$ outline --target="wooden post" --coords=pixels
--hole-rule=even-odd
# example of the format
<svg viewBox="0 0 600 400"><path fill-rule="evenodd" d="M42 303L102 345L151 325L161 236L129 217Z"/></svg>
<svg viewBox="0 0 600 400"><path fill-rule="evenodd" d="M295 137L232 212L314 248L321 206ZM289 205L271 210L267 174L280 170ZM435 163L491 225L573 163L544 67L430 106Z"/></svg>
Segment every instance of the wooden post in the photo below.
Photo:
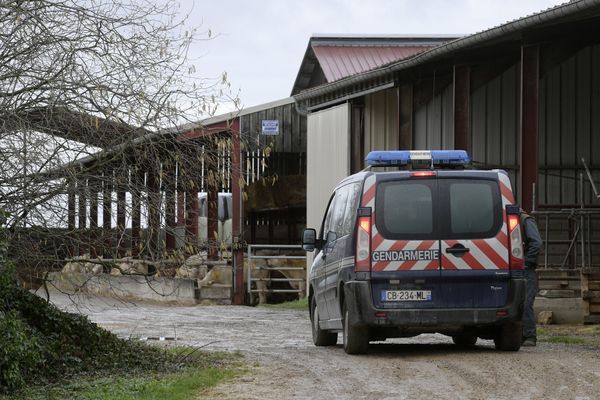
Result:
<svg viewBox="0 0 600 400"><path fill-rule="evenodd" d="M364 104L355 100L351 107L351 139L350 144L351 150L351 173L356 173L363 169L364 159Z"/></svg>
<svg viewBox="0 0 600 400"><path fill-rule="evenodd" d="M132 219L131 242L131 253L133 258L139 257L141 249L140 233L141 227L141 189L143 185L144 178L144 174L137 165L131 171L131 175L132 183L131 187L132 209Z"/></svg>
<svg viewBox="0 0 600 400"><path fill-rule="evenodd" d="M207 186L207 228L208 250L208 260L216 260L218 257L218 236L217 238L218 230L218 178L217 174L213 175L214 179L208 179Z"/></svg>
<svg viewBox="0 0 600 400"><path fill-rule="evenodd" d="M160 230L160 205L161 201L160 184L160 171L159 160L154 160L153 165L149 166L147 174L147 206L148 218L147 222L148 240L148 251L151 259L156 260L160 252L159 238Z"/></svg>
<svg viewBox="0 0 600 400"><path fill-rule="evenodd" d="M244 304L245 291L244 280L244 274L243 239L241 236L241 227L243 215L243 210L241 198L241 193L243 188L240 181L240 176L242 165L239 126L239 119L238 125L232 127L231 132L232 139L231 162L231 180L232 202L232 245L234 273L234 290L233 303L237 305Z"/></svg>
<svg viewBox="0 0 600 400"><path fill-rule="evenodd" d="M74 182L70 180L67 187L68 193L68 211L67 222L68 232L67 247L68 257L73 257L75 254L75 241L73 236L75 232L76 226L76 192L75 194L76 187Z"/></svg>
<svg viewBox="0 0 600 400"><path fill-rule="evenodd" d="M176 213L176 180L175 167L170 160L163 164L163 186L165 193L165 249L167 253L172 253L175 249L175 240L176 218L175 211Z"/></svg>
<svg viewBox="0 0 600 400"><path fill-rule="evenodd" d="M89 219L90 223L89 234L89 249L91 258L96 258L98 253L97 249L98 229L98 181L90 179L88 184L90 200L90 208Z"/></svg>
<svg viewBox="0 0 600 400"><path fill-rule="evenodd" d="M120 176L115 175L115 179L117 196L117 251L119 257L123 257L126 252L124 245L124 239L126 220L126 197L124 181L126 180L126 177Z"/></svg>
<svg viewBox="0 0 600 400"><path fill-rule="evenodd" d="M198 244L198 223L199 209L198 194L197 190L187 189L185 194L186 212L186 237L185 243L192 247L187 251L193 254L196 252Z"/></svg>
<svg viewBox="0 0 600 400"><path fill-rule="evenodd" d="M470 127L470 67L462 65L455 65L453 73L453 83L454 94L453 98L454 112L454 149L466 150L470 155L471 149L471 143L469 135Z"/></svg>
<svg viewBox="0 0 600 400"><path fill-rule="evenodd" d="M407 84L401 86L399 90L399 110L398 114L399 120L398 125L399 133L399 149L406 150L411 150L413 145L413 103L414 99L413 94L413 84Z"/></svg>
<svg viewBox="0 0 600 400"><path fill-rule="evenodd" d="M78 241L79 255L81 256L86 253L86 248L85 244L86 240L86 224L87 216L86 183L86 179L78 181L77 189L79 196L79 202L78 206L79 210L78 214Z"/></svg>
<svg viewBox="0 0 600 400"><path fill-rule="evenodd" d="M521 46L521 126L520 159L521 174L519 195L521 207L528 211L532 211L533 191L533 184L537 182L538 170L538 120L539 98L539 45Z"/></svg>
<svg viewBox="0 0 600 400"><path fill-rule="evenodd" d="M105 172L103 179L103 227L103 236L104 250L103 252L104 256L108 258L112 253L111 249L112 243L112 233L111 229L112 223L112 172Z"/></svg>

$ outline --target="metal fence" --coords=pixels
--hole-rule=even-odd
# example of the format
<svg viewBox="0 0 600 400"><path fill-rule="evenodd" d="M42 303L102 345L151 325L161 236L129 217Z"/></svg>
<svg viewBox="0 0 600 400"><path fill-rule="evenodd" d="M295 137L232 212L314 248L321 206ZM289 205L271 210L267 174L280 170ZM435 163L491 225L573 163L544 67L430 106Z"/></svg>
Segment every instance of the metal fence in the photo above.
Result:
<svg viewBox="0 0 600 400"><path fill-rule="evenodd" d="M248 245L247 282L247 290L251 305L253 302L253 294L262 292L275 293L302 293L302 288L294 289L290 283L290 289L252 289L252 283L257 281L278 282L298 282L305 281L306 277L302 278L291 278L285 277L285 273L283 273L284 278L272 278L270 273L268 278L252 278L252 270L253 260L260 259L268 260L273 259L281 259L285 260L298 259L306 260L306 256L290 255L282 254L282 251L298 250L302 250L301 245L260 245L255 244ZM305 268L295 267L273 267L267 266L268 271L289 271L300 270L305 271ZM278 255L259 255L255 254L257 249L266 250L276 250ZM263 269L263 267L258 268Z"/></svg>

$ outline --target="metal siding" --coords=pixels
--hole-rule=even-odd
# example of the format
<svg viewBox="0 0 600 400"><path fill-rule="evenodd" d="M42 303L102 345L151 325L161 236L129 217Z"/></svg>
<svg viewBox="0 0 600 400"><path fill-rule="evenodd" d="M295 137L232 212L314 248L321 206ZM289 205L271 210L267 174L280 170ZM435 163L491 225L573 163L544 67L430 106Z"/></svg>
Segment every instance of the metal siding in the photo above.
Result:
<svg viewBox="0 0 600 400"><path fill-rule="evenodd" d="M547 84L546 80L542 79L541 78L539 88L539 121L538 144L538 153L539 157L538 161L540 165L546 165L547 153L546 149L547 147L547 126L546 122L547 118L546 95L547 90L546 88ZM540 170L538 178L537 195L539 204L545 204L548 202L547 187L547 182L546 175L544 170Z"/></svg>
<svg viewBox="0 0 600 400"><path fill-rule="evenodd" d="M517 66L515 65L502 75L501 124L501 152L500 156L501 164L506 165L516 165L518 152L517 142L518 136L518 112L519 98L517 89L518 85L517 76Z"/></svg>
<svg viewBox="0 0 600 400"><path fill-rule="evenodd" d="M473 92L471 96L471 122L470 126L471 132L472 154L472 158L475 162L484 163L486 162L486 104L487 90L486 86L482 86Z"/></svg>
<svg viewBox="0 0 600 400"><path fill-rule="evenodd" d="M454 131L453 88L451 84L439 93L428 102L415 111L414 118L414 149L453 149L454 145Z"/></svg>
<svg viewBox="0 0 600 400"><path fill-rule="evenodd" d="M561 105L560 98L561 94L560 91L561 87L560 82L560 68L548 72L546 77L547 81L546 102L546 138L547 142L546 151L546 159L547 165L560 165L560 149ZM561 187L560 170L551 170L547 169L547 188L546 188L548 204L557 204L561 202L560 196L561 192Z"/></svg>
<svg viewBox="0 0 600 400"><path fill-rule="evenodd" d="M398 131L397 127L398 109L398 98L396 88L386 90L374 93L366 97L365 118L365 154L372 150L390 150L398 148Z"/></svg>
<svg viewBox="0 0 600 400"><path fill-rule="evenodd" d="M349 146L350 110L348 103L310 114L309 113L307 120L307 226L319 230L328 200L333 190L340 180L349 175L350 169L350 150ZM312 263L312 253L307 253L307 271Z"/></svg>
<svg viewBox="0 0 600 400"><path fill-rule="evenodd" d="M488 85L486 96L487 107L486 128L486 163L496 165L500 164L501 136L501 103L502 96L501 83L502 76L499 76L491 81Z"/></svg>
<svg viewBox="0 0 600 400"><path fill-rule="evenodd" d="M453 86L451 83L444 91L442 95L443 96L442 101L442 149L454 149L454 95Z"/></svg>
<svg viewBox="0 0 600 400"><path fill-rule="evenodd" d="M427 105L425 105L415 111L414 118L414 132L413 149L428 149L427 134Z"/></svg>
<svg viewBox="0 0 600 400"><path fill-rule="evenodd" d="M428 149L441 149L441 106L442 104L440 95L436 95L427 105L427 139Z"/></svg>
<svg viewBox="0 0 600 400"><path fill-rule="evenodd" d="M575 163L575 144L577 140L577 133L575 127L576 101L575 94L575 58L571 58L561 65L561 133L561 165L569 165L573 166ZM561 203L576 204L576 190L575 171L564 169L561 173Z"/></svg>
<svg viewBox="0 0 600 400"><path fill-rule="evenodd" d="M599 152L594 150L600 149L600 141L599 137L600 121L598 110L600 106L599 74L600 70L600 46L596 45L582 49L574 56L551 69L541 80L540 125L540 165L544 167L540 170L539 191L544 192L543 203L550 204L566 204L579 203L578 174L572 167L581 165L580 158L584 157L591 165L597 165L600 160ZM584 200L589 203L593 201L589 187L586 182ZM597 181L600 175L600 171L596 170L592 173ZM555 166L551 171L546 166Z"/></svg>
<svg viewBox="0 0 600 400"><path fill-rule="evenodd" d="M599 165L600 163L600 151L596 150L600 148L600 112L596 111L600 109L600 46L594 46L591 50L592 55L591 66L592 75L590 81L591 79L591 110L594 110L590 113L591 127L591 144L590 148L595 150L591 152L590 159L590 164ZM593 175L596 182L600 181L600 170L593 171Z"/></svg>

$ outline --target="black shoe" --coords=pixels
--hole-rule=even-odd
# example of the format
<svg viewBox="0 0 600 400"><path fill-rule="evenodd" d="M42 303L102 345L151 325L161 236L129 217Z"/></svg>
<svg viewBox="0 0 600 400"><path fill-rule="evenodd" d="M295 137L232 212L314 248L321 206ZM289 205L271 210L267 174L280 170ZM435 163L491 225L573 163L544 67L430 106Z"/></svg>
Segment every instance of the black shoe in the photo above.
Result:
<svg viewBox="0 0 600 400"><path fill-rule="evenodd" d="M537 342L537 341L536 337L529 337L524 339L522 343L522 346L527 347L535 347Z"/></svg>

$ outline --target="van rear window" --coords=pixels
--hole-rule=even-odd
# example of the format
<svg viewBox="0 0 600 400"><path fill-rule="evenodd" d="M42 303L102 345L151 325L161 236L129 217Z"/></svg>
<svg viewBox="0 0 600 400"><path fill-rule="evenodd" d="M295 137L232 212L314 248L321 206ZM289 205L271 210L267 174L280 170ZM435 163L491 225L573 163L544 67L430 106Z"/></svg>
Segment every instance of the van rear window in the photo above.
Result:
<svg viewBox="0 0 600 400"><path fill-rule="evenodd" d="M434 232L433 194L436 181L424 180L418 181L398 181L386 182L379 185L377 190L376 207L377 228L381 231L384 237L424 239L432 236Z"/></svg>
<svg viewBox="0 0 600 400"><path fill-rule="evenodd" d="M414 179L381 182L377 187L376 204L376 227L385 238L399 240L456 239L486 238L495 236L502 224L502 204L497 181L484 179L439 178L440 179Z"/></svg>
<svg viewBox="0 0 600 400"><path fill-rule="evenodd" d="M492 229L494 225L494 200L491 186L487 184L477 181L471 182L453 182L448 182L450 202L450 230L452 234L477 233L485 233Z"/></svg>

